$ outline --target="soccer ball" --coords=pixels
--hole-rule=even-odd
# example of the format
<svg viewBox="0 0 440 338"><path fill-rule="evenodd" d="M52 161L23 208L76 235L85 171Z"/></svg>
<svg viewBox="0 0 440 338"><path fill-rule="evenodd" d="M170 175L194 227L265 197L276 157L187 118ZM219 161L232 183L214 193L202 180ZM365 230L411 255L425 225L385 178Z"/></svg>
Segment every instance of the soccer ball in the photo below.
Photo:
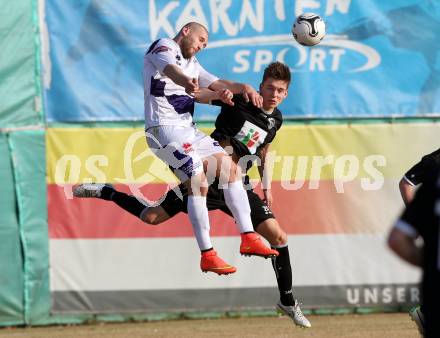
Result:
<svg viewBox="0 0 440 338"><path fill-rule="evenodd" d="M313 46L317 44L324 38L325 34L325 23L319 15L312 13L303 13L297 17L293 25L292 29L292 33L296 41L302 45L309 46Z"/></svg>

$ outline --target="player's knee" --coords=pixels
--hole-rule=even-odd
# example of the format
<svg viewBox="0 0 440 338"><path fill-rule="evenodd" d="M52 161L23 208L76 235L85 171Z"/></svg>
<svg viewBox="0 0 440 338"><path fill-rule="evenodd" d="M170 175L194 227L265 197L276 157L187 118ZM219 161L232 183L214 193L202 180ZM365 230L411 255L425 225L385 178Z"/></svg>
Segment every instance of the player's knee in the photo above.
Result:
<svg viewBox="0 0 440 338"><path fill-rule="evenodd" d="M241 171L240 166L239 166L234 162L233 161L231 166L230 173L230 182L234 182L239 179L240 179L242 175L241 176Z"/></svg>
<svg viewBox="0 0 440 338"><path fill-rule="evenodd" d="M283 231L281 231L274 236L273 243L271 242L272 245L281 246L286 245L287 243L287 234Z"/></svg>
<svg viewBox="0 0 440 338"><path fill-rule="evenodd" d="M201 173L195 176L194 176L189 180L185 182L185 185L188 191L188 194L191 195L202 196L206 196L208 191L208 184L207 177L203 174L205 173Z"/></svg>
<svg viewBox="0 0 440 338"><path fill-rule="evenodd" d="M222 168L220 174L221 177L223 182L227 182L229 183L234 182L240 179L241 175L240 167L236 165L236 163L231 160L230 157L225 156L223 159L224 163L222 163Z"/></svg>
<svg viewBox="0 0 440 338"><path fill-rule="evenodd" d="M283 246L287 244L287 234L280 228L268 227L270 228L262 229L261 228L263 236L267 239L272 246Z"/></svg>
<svg viewBox="0 0 440 338"><path fill-rule="evenodd" d="M208 187L200 186L196 187L192 187L189 189L188 190L188 195L201 196L207 196L208 191Z"/></svg>
<svg viewBox="0 0 440 338"><path fill-rule="evenodd" d="M161 216L154 212L147 212L143 215L142 220L146 223L152 225L157 225L161 223L162 223Z"/></svg>
<svg viewBox="0 0 440 338"><path fill-rule="evenodd" d="M261 234L265 238L267 239L272 246L282 246L287 245L288 237L285 231L281 227L277 221L273 218L264 221L257 226L257 232Z"/></svg>

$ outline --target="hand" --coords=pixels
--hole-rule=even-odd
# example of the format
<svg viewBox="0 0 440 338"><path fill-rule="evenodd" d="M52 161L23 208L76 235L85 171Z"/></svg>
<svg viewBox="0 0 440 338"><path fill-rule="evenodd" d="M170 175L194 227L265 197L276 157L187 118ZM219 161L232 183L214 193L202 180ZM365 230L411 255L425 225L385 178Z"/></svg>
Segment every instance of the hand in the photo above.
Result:
<svg viewBox="0 0 440 338"><path fill-rule="evenodd" d="M217 92L218 96L221 101L231 106L234 106L234 102L232 101L233 95L233 93L228 89L223 89L218 91Z"/></svg>
<svg viewBox="0 0 440 338"><path fill-rule="evenodd" d="M263 189L264 199L265 202L269 208L271 208L273 203L273 197L270 189Z"/></svg>
<svg viewBox="0 0 440 338"><path fill-rule="evenodd" d="M185 92L190 95L193 96L199 91L198 79L194 78L189 78L185 85Z"/></svg>
<svg viewBox="0 0 440 338"><path fill-rule="evenodd" d="M261 108L263 104L263 99L261 95L257 92L256 92L254 88L248 85L244 85L244 89L242 93L241 93L243 96L246 102L247 102L251 101L253 105L259 108Z"/></svg>

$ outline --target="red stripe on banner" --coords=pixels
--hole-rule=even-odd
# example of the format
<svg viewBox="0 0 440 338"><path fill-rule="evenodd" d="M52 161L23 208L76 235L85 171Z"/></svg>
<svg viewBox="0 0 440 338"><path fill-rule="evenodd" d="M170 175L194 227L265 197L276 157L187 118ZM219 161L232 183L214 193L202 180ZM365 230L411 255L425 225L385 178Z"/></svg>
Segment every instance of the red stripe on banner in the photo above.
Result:
<svg viewBox="0 0 440 338"><path fill-rule="evenodd" d="M382 231L390 224L383 224L375 219L374 215L382 215L388 211L384 208L389 194L379 191L373 192L363 191L359 186L359 182L352 182L345 185L345 193L341 194L335 192L334 183L329 181L321 181L318 189L309 189L306 182L305 186L299 190L287 190L281 186L281 182L272 182L272 188L274 199L273 211L284 230L289 234L307 234L370 233ZM193 233L187 215L182 213L159 225L148 225L121 209L112 202L95 199L67 199L65 190L69 193L69 188L65 188L49 183L48 188L49 238L143 238L172 237L192 237ZM211 236L238 236L238 230L232 218L219 211L210 211ZM156 199L166 191L167 187L163 184L149 184L146 190L140 189L148 199ZM118 190L128 192L127 186L122 185L115 185Z"/></svg>
<svg viewBox="0 0 440 338"><path fill-rule="evenodd" d="M129 213L118 207L115 203L93 198L67 198L65 190L69 196L69 187L64 188L53 184L48 184L48 212L49 234L50 238L146 238L169 237L193 237L193 232L186 213L180 213L173 218L159 225L149 225ZM210 212L211 228L211 236L234 236L238 235L235 224L229 216L217 211ZM149 199L153 200L160 197L167 189L167 184L150 184L145 195ZM125 185L114 185L120 191L129 192ZM145 189L140 189L144 193Z"/></svg>

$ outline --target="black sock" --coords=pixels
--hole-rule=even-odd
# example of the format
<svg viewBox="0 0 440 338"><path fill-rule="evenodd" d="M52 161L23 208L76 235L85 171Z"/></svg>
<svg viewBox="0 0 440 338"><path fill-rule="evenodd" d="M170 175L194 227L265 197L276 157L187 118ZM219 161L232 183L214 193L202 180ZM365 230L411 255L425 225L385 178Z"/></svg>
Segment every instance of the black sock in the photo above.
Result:
<svg viewBox="0 0 440 338"><path fill-rule="evenodd" d="M147 206L141 202L135 197L131 195L126 194L122 192L119 192L110 187L107 186L102 189L101 194L101 198L115 202L119 206L130 213L139 218L140 218L141 214Z"/></svg>
<svg viewBox="0 0 440 338"><path fill-rule="evenodd" d="M278 287L280 295L280 299L282 304L287 306L291 306L295 305L295 301L292 290L292 271L290 261L288 246L278 248L274 248L279 252L279 256L272 259L272 265L274 269L277 280Z"/></svg>
<svg viewBox="0 0 440 338"><path fill-rule="evenodd" d="M116 192L116 191L111 185L107 184L101 189L100 197L98 198L106 200L111 200L111 197L114 192Z"/></svg>

